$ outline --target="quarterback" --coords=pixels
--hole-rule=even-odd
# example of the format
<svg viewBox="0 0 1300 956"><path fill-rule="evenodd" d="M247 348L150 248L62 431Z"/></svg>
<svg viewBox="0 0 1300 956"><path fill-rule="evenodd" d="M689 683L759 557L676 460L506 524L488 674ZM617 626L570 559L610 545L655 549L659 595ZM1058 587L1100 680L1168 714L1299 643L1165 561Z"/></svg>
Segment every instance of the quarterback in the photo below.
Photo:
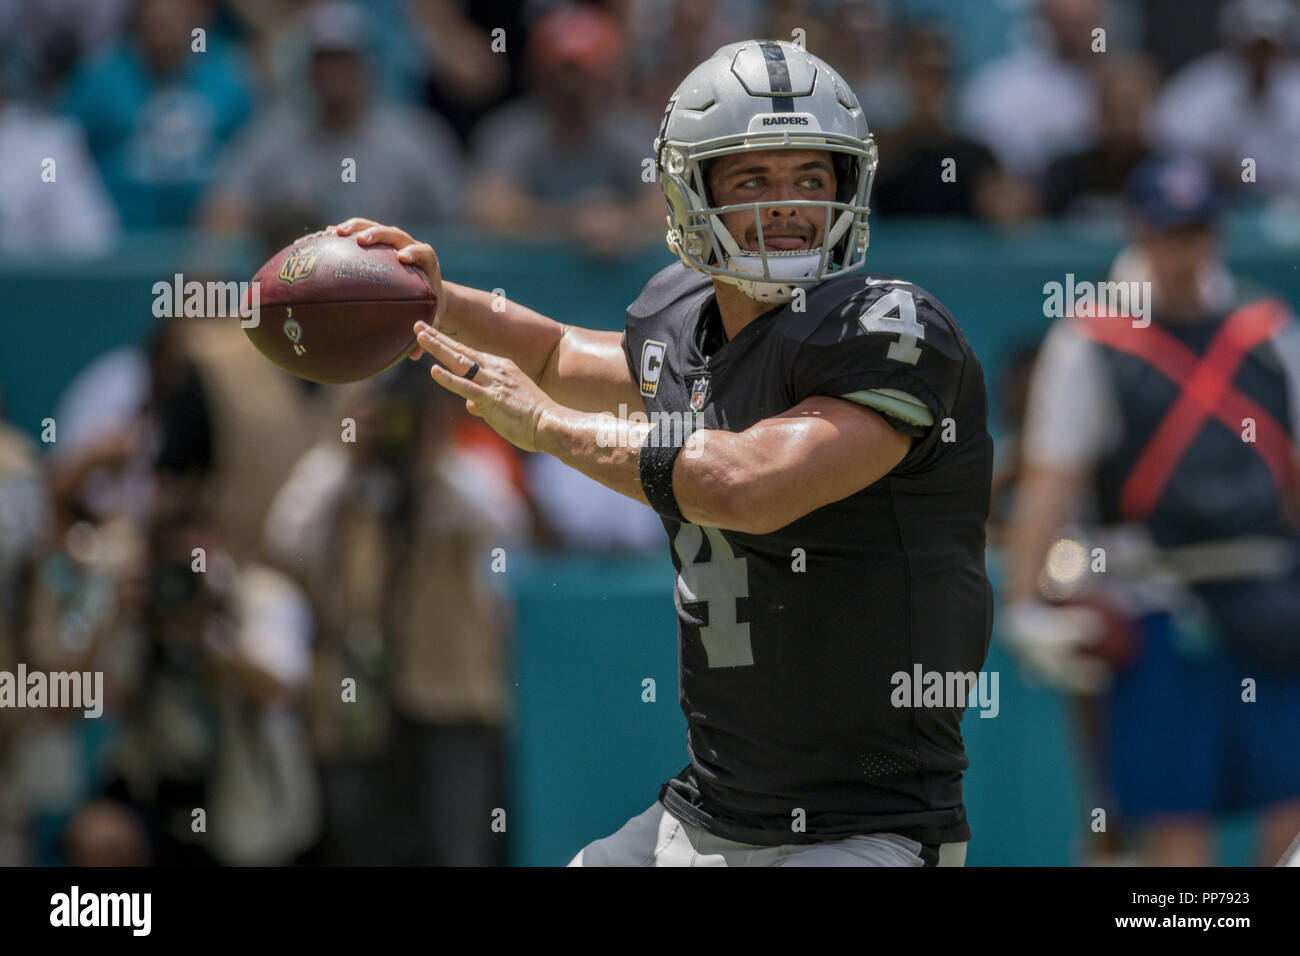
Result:
<svg viewBox="0 0 1300 956"><path fill-rule="evenodd" d="M957 324L937 300L908 281L862 273L868 242L868 204L877 151L855 94L829 65L789 42L747 41L723 47L684 79L668 104L654 149L668 210L668 244L680 260L655 275L629 309L623 333L569 327L512 302L494 309L491 294L443 281L433 249L398 229L355 218L335 228L363 244L386 243L427 273L440 298L433 324L417 326L419 347L438 359L431 376L524 451L544 451L661 515L676 571L681 703L688 725L688 766L663 785L653 805L614 834L582 848L570 865L961 865L970 834L962 799L964 700L897 706L892 679L900 673L978 674L988 649L993 604L983 558L992 451L982 370ZM608 414L622 405L646 410L650 423L622 421L612 442ZM659 427L673 412L703 424L686 439Z"/></svg>

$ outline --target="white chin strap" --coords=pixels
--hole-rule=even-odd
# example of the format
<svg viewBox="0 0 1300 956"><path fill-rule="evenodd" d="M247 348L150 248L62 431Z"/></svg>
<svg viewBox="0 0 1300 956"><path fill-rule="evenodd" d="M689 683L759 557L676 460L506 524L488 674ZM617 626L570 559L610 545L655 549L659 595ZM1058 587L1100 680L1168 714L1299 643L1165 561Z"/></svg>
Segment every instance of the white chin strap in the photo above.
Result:
<svg viewBox="0 0 1300 956"><path fill-rule="evenodd" d="M719 277L735 285L747 296L761 302L786 302L793 298L795 288L814 280L822 259L820 248L812 251L797 251L785 253L769 251L766 255L769 278L764 277L764 256L759 253L734 253L727 256L726 267L732 270L760 277L752 280L723 276Z"/></svg>
<svg viewBox="0 0 1300 956"><path fill-rule="evenodd" d="M771 278L764 277L764 254L760 252L743 251L718 216L710 216L717 237L725 250L725 267L733 271L760 277L751 280L722 275L717 277L738 287L742 293L757 301L767 303L782 303L792 300L796 287L818 281L823 249L782 251L768 250L766 254L767 273ZM844 211L823 241L832 249L849 227L853 216Z"/></svg>

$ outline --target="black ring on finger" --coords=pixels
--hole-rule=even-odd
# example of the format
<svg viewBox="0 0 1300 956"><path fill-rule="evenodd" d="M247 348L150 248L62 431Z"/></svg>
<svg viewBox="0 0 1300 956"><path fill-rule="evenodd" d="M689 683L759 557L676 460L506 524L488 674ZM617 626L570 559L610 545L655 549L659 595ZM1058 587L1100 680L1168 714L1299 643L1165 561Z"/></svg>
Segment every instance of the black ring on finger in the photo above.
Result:
<svg viewBox="0 0 1300 956"><path fill-rule="evenodd" d="M477 362L473 362L462 377L467 380L472 380L481 368Z"/></svg>

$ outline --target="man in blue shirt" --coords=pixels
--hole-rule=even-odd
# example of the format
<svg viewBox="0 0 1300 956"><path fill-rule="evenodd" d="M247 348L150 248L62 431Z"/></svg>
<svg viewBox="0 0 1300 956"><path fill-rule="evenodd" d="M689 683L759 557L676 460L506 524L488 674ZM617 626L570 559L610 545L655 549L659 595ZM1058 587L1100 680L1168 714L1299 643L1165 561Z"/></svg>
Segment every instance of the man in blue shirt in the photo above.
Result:
<svg viewBox="0 0 1300 956"><path fill-rule="evenodd" d="M212 35L205 35L202 53L194 48L198 41L191 31L206 20L203 6L193 0L140 0L128 37L85 64L70 81L63 109L82 123L94 158L128 228L171 227L187 225L197 197L213 175L221 146L250 114L247 70L239 57Z"/></svg>

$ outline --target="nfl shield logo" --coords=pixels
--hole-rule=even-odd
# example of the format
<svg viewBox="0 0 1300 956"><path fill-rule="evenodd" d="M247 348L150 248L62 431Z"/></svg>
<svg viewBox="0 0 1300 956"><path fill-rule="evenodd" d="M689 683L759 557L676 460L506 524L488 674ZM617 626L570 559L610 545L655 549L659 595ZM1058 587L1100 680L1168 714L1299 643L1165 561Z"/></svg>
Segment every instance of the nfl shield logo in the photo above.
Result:
<svg viewBox="0 0 1300 956"><path fill-rule="evenodd" d="M692 386L692 390L690 404L692 411L697 412L701 411L707 400L709 384L709 377L702 377L695 380Z"/></svg>
<svg viewBox="0 0 1300 956"><path fill-rule="evenodd" d="M319 254L315 246L312 245L290 253L283 261L277 276L280 281L291 284L310 275L313 271Z"/></svg>

